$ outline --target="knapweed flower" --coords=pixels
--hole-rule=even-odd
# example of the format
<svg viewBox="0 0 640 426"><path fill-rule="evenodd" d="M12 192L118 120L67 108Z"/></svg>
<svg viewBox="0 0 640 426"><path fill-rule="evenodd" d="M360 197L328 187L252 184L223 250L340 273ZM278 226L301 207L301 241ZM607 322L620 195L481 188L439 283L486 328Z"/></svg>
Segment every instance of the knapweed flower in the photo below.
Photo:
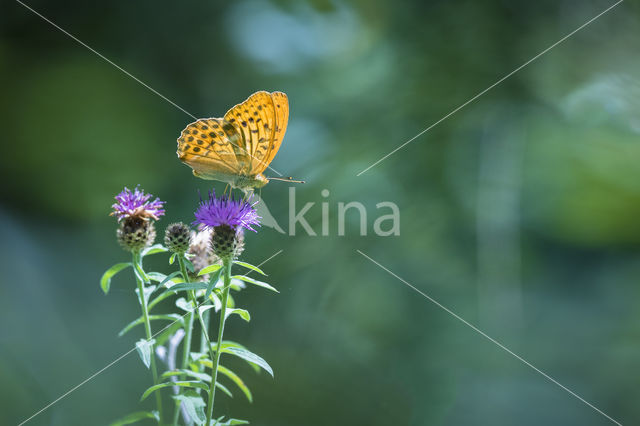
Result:
<svg viewBox="0 0 640 426"><path fill-rule="evenodd" d="M127 217L137 216L146 219L158 220L160 216L163 216L165 212L163 208L164 202L157 198L152 201L148 201L152 198L152 194L146 194L137 187L132 191L125 187L124 190L115 197L117 203L112 204L113 211L110 215L115 215L119 221Z"/></svg>
<svg viewBox="0 0 640 426"><path fill-rule="evenodd" d="M195 213L196 220L194 223L213 230L211 241L213 253L222 259L228 259L237 257L243 249L243 229L248 229L255 232L254 225L260 225L258 216L253 204L248 200L237 200L227 197L217 198L214 192L210 192L207 201L202 199Z"/></svg>
<svg viewBox="0 0 640 426"><path fill-rule="evenodd" d="M192 232L188 225L181 222L171 224L166 228L164 242L165 246L172 252L177 253L185 253L189 249L191 240L191 234Z"/></svg>
<svg viewBox="0 0 640 426"><path fill-rule="evenodd" d="M117 238L119 242L126 250L134 252L140 250L153 244L156 234L153 221L164 215L163 202L157 198L151 202L152 194L145 194L141 189L140 191L137 186L133 192L126 188L114 198L118 201L112 205L113 210L111 215L116 216L120 225L117 231Z"/></svg>

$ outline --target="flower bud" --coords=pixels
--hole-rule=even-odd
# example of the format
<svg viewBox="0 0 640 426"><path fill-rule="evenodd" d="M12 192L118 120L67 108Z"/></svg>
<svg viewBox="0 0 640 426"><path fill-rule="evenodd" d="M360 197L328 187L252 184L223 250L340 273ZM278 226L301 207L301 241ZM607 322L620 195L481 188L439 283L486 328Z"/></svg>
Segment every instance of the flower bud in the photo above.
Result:
<svg viewBox="0 0 640 426"><path fill-rule="evenodd" d="M234 228L228 225L222 225L213 228L212 241L211 239L213 253L223 260L231 260L236 258L241 254L244 249L244 236L242 230Z"/></svg>
<svg viewBox="0 0 640 426"><path fill-rule="evenodd" d="M191 231L188 225L181 222L171 224L168 226L165 232L164 244L169 250L175 253L186 253L189 249L191 238Z"/></svg>
<svg viewBox="0 0 640 426"><path fill-rule="evenodd" d="M123 248L128 251L138 251L152 245L156 236L155 228L152 221L136 216L132 216L123 218L117 231L117 237L118 241Z"/></svg>

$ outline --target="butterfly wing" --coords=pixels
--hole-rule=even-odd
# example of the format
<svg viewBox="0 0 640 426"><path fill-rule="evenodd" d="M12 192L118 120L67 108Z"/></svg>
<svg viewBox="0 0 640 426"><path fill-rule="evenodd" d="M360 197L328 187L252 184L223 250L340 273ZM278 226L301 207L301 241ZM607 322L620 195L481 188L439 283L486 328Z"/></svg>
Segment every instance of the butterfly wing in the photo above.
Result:
<svg viewBox="0 0 640 426"><path fill-rule="evenodd" d="M272 99L275 111L275 126L273 138L270 145L266 162L268 165L273 160L280 147L287 129L289 112L289 107L288 98L286 94L282 92L272 92ZM263 168L260 172L264 170Z"/></svg>
<svg viewBox="0 0 640 426"><path fill-rule="evenodd" d="M244 146L249 155L250 166L250 175L254 176L263 172L273 159L283 139L287 124L288 116L288 101L286 95L281 92L270 93L265 91L259 91L250 96L247 100L231 108L225 115L224 119L233 125L242 137Z"/></svg>
<svg viewBox="0 0 640 426"><path fill-rule="evenodd" d="M250 157L243 146L242 136L238 132L236 127L222 119L217 118L199 119L185 128L178 139L178 158L191 167L195 175L207 179L213 179L228 182L235 176L248 173L251 169Z"/></svg>

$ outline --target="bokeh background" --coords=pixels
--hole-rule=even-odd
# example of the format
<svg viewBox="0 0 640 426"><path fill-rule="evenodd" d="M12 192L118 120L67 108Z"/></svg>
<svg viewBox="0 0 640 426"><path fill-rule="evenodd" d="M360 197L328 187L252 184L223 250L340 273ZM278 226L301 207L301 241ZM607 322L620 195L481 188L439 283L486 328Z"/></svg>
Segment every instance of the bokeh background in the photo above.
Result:
<svg viewBox="0 0 640 426"><path fill-rule="evenodd" d="M608 1L357 1L323 0L307 1L97 2L32 0L26 3L197 117L218 116L256 90L284 90L290 98L290 126L273 168L309 182L296 188L297 212L307 202L315 203L306 217L318 236L310 236L298 225L295 237L266 228L247 236L246 260L257 264L281 249L285 251L263 266L280 295L249 288L237 301L252 312L252 322L231 321L226 335L265 357L275 369L275 380L238 366L254 393L254 403L220 396L220 411L259 425L605 425L611 422L355 252L360 250L492 336L624 425L640 419L640 162L640 6L627 1L366 173L357 173L612 4ZM167 201L167 215L158 225L161 231L171 221L191 219L199 194L215 184L195 179L175 155L177 135L192 119L19 4L5 1L0 16L0 114L2 150L0 157L0 424L15 425L131 348L139 335L116 336L119 329L139 314L130 275L121 274L106 297L97 283L106 267L128 258L115 241L115 220L108 215L114 194L136 184ZM138 401L150 378L133 353L28 423L34 425L102 425L154 403ZM381 201L396 202L401 212L400 236L376 237L372 228ZM286 229L289 216L289 185L273 182L261 192L275 219ZM349 213L346 236L337 236L337 204L357 200L367 207L367 236L360 235L358 215ZM321 202L329 203L330 235L321 237ZM165 255L149 261L149 269L169 271Z"/></svg>

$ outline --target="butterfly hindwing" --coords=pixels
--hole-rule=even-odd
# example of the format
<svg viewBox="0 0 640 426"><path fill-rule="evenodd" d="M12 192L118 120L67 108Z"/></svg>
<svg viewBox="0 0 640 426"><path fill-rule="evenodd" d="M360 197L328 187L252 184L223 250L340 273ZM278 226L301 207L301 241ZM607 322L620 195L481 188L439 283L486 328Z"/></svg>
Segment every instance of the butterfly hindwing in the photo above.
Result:
<svg viewBox="0 0 640 426"><path fill-rule="evenodd" d="M178 140L178 157L192 168L195 173L207 175L213 172L231 175L238 174L250 166L244 155L245 151L242 147L242 138L234 126L222 119L214 118L202 119L188 125L182 132Z"/></svg>

